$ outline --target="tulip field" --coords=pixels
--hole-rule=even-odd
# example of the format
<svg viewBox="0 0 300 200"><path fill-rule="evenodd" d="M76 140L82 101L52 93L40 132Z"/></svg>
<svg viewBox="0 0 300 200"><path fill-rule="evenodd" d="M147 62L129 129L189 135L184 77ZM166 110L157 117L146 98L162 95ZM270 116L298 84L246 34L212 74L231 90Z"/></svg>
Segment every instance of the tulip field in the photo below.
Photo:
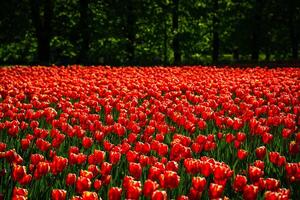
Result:
<svg viewBox="0 0 300 200"><path fill-rule="evenodd" d="M174 67L123 67L93 66L89 67L75 65L67 67L17 66L0 68L0 200L5 199L22 200L26 199L77 200L116 200L120 199L163 200L171 199L180 200L216 199L251 200L259 199L274 200L300 199L300 69L294 68L222 68L198 66Z"/></svg>

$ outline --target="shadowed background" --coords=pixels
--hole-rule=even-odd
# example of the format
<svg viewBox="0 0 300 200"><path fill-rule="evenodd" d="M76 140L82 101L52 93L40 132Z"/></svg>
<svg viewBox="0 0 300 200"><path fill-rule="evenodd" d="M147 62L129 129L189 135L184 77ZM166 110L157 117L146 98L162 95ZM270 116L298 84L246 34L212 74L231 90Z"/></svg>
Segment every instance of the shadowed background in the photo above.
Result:
<svg viewBox="0 0 300 200"><path fill-rule="evenodd" d="M24 0L0 1L0 65L27 64L52 64L63 65L75 63L89 65L97 64L106 65L182 65L205 64L252 64L263 63L270 64L295 65L299 63L298 55L300 28L300 1L293 0L164 0Z"/></svg>

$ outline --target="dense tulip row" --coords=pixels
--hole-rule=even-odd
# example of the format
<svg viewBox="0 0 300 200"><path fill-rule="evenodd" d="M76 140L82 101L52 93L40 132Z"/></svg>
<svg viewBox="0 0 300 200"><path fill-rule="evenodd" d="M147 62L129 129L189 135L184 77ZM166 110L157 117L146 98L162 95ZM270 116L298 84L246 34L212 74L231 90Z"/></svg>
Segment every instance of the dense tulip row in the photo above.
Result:
<svg viewBox="0 0 300 200"><path fill-rule="evenodd" d="M251 69L218 68L210 67L138 67L85 67L81 66L59 67L0 67L0 199L21 199L86 200L107 199L111 200L126 199L240 199L251 200L258 199L275 200L300 199L300 131L300 70L292 68L272 69L257 68Z"/></svg>

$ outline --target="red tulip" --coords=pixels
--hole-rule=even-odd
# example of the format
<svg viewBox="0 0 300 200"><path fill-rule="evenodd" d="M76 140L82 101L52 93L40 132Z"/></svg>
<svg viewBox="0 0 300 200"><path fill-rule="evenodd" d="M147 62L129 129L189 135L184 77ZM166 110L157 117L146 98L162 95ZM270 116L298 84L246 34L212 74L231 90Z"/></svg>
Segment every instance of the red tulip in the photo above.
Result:
<svg viewBox="0 0 300 200"><path fill-rule="evenodd" d="M64 190L60 189L53 189L51 195L51 199L54 200L62 200L66 199L66 194L68 193Z"/></svg>
<svg viewBox="0 0 300 200"><path fill-rule="evenodd" d="M96 164L100 164L104 161L105 157L105 152L103 151L97 150L95 149L93 154L94 156L95 165Z"/></svg>
<svg viewBox="0 0 300 200"><path fill-rule="evenodd" d="M25 185L29 184L30 183L32 179L32 175L30 174L25 175L22 179L21 179L18 181L20 184L24 186Z"/></svg>
<svg viewBox="0 0 300 200"><path fill-rule="evenodd" d="M81 153L79 153L76 157L77 159L76 164L84 164L86 162L87 158L87 156L85 154Z"/></svg>
<svg viewBox="0 0 300 200"><path fill-rule="evenodd" d="M290 154L295 155L300 152L300 144L298 144L294 141L291 141L289 144L289 152Z"/></svg>
<svg viewBox="0 0 300 200"><path fill-rule="evenodd" d="M158 154L161 156L165 156L168 152L168 145L164 144L165 143L160 143L158 149Z"/></svg>
<svg viewBox="0 0 300 200"><path fill-rule="evenodd" d="M144 167L150 164L150 160L148 156L142 155L141 155L139 159L139 163L140 163L142 167Z"/></svg>
<svg viewBox="0 0 300 200"><path fill-rule="evenodd" d="M18 181L22 179L26 174L26 167L24 166L18 165L14 165L13 167L12 178L16 181Z"/></svg>
<svg viewBox="0 0 300 200"><path fill-rule="evenodd" d="M246 185L243 190L243 199L248 200L255 200L257 199L258 191L259 191L257 186L251 185Z"/></svg>
<svg viewBox="0 0 300 200"><path fill-rule="evenodd" d="M235 191L243 191L243 189L247 184L247 179L246 177L241 175L237 175L234 180L233 187Z"/></svg>
<svg viewBox="0 0 300 200"><path fill-rule="evenodd" d="M237 150L238 149L240 148L242 143L240 141L236 140L234 140L234 146Z"/></svg>
<svg viewBox="0 0 300 200"><path fill-rule="evenodd" d="M204 145L204 150L207 151L213 151L216 147L216 143L215 142L207 141Z"/></svg>
<svg viewBox="0 0 300 200"><path fill-rule="evenodd" d="M106 176L102 176L101 179L101 180L104 185L108 185L110 183L111 179L111 175L104 175Z"/></svg>
<svg viewBox="0 0 300 200"><path fill-rule="evenodd" d="M26 139L22 139L21 142L21 146L22 150L27 150L30 144L30 140L25 138Z"/></svg>
<svg viewBox="0 0 300 200"><path fill-rule="evenodd" d="M126 159L127 157L128 162L136 162L139 156L138 152L129 150L126 154Z"/></svg>
<svg viewBox="0 0 300 200"><path fill-rule="evenodd" d="M242 120L238 118L234 118L233 127L234 130L238 130L242 128L243 126L243 121Z"/></svg>
<svg viewBox="0 0 300 200"><path fill-rule="evenodd" d="M37 179L38 179L47 174L50 170L50 164L46 162L39 162L36 167L36 169L34 173L34 178Z"/></svg>
<svg viewBox="0 0 300 200"><path fill-rule="evenodd" d="M31 162L31 164L36 165L40 162L45 160L43 155L39 154L31 154L30 160Z"/></svg>
<svg viewBox="0 0 300 200"><path fill-rule="evenodd" d="M91 147L93 143L93 139L89 137L84 136L82 139L82 146L87 149Z"/></svg>
<svg viewBox="0 0 300 200"><path fill-rule="evenodd" d="M122 189L122 188L115 187L111 187L109 190L108 195L108 199L111 200L119 200L121 199Z"/></svg>
<svg viewBox="0 0 300 200"><path fill-rule="evenodd" d="M126 199L130 199L134 200L135 199L139 199L141 192L141 188L138 186L137 186L130 184L126 189Z"/></svg>
<svg viewBox="0 0 300 200"><path fill-rule="evenodd" d="M38 149L44 152L46 152L51 146L51 144L49 142L44 140L40 138L39 137L36 141L36 143L35 143Z"/></svg>
<svg viewBox="0 0 300 200"><path fill-rule="evenodd" d="M180 181L180 177L176 172L170 171L165 171L164 174L164 184L165 188L169 188L173 189L177 187L178 187Z"/></svg>
<svg viewBox="0 0 300 200"><path fill-rule="evenodd" d="M129 150L130 150L131 146L130 144L124 141L121 146L121 154L126 154L126 157Z"/></svg>
<svg viewBox="0 0 300 200"><path fill-rule="evenodd" d="M198 126L200 130L202 130L206 129L207 125L205 121L202 119L201 118L198 122Z"/></svg>
<svg viewBox="0 0 300 200"><path fill-rule="evenodd" d="M69 149L69 153L68 151L69 155L71 153L78 154L79 152L79 148L76 146L70 146Z"/></svg>
<svg viewBox="0 0 300 200"><path fill-rule="evenodd" d="M261 160L265 157L266 153L266 147L265 146L261 146L257 148L256 147L255 154L256 152L256 157Z"/></svg>
<svg viewBox="0 0 300 200"><path fill-rule="evenodd" d="M194 200L200 199L202 195L202 192L197 191L195 188L191 187L189 191L189 194L188 195L189 199Z"/></svg>
<svg viewBox="0 0 300 200"><path fill-rule="evenodd" d="M14 150L16 149L11 149L13 150L9 150L3 153L2 156L3 154L2 158L6 158L6 160L10 163L12 163L16 161L17 157L18 156L16 151Z"/></svg>
<svg viewBox="0 0 300 200"><path fill-rule="evenodd" d="M209 187L209 195L210 199L212 199L221 198L224 188L224 186L222 185L217 184L213 183L211 183Z"/></svg>
<svg viewBox="0 0 300 200"><path fill-rule="evenodd" d="M66 136L63 134L57 133L55 137L53 138L52 143L52 147L57 148L59 148L62 143L64 140Z"/></svg>
<svg viewBox="0 0 300 200"><path fill-rule="evenodd" d="M151 200L167 200L167 193L165 191L161 190L155 190L152 195L151 198Z"/></svg>
<svg viewBox="0 0 300 200"><path fill-rule="evenodd" d="M282 188L275 191L266 191L265 194L265 200L275 200L279 199L286 200L290 199L290 191L291 190Z"/></svg>
<svg viewBox="0 0 300 200"><path fill-rule="evenodd" d="M109 160L112 165L113 163L113 165L118 163L121 157L121 153L119 152L114 151L110 151L109 156Z"/></svg>
<svg viewBox="0 0 300 200"><path fill-rule="evenodd" d="M89 179L92 179L94 177L93 173L87 170L82 170L81 168L79 176L81 177L85 177Z"/></svg>
<svg viewBox="0 0 300 200"><path fill-rule="evenodd" d="M142 173L142 168L140 164L141 163L136 163L130 162L129 164L129 168L128 168L130 175L132 175L135 179L139 179L141 177Z"/></svg>
<svg viewBox="0 0 300 200"><path fill-rule="evenodd" d="M199 134L196 139L196 141L198 144L202 144L206 143L207 139L208 138L204 135Z"/></svg>
<svg viewBox="0 0 300 200"><path fill-rule="evenodd" d="M76 174L72 173L69 173L66 178L66 184L67 186L71 186L71 185L75 184L76 180Z"/></svg>
<svg viewBox="0 0 300 200"><path fill-rule="evenodd" d="M149 179L147 179L144 184L143 191L144 196L148 197L152 196L152 193L159 187L158 183Z"/></svg>
<svg viewBox="0 0 300 200"><path fill-rule="evenodd" d="M77 154L73 153L69 153L69 164L72 165L77 164L78 156Z"/></svg>
<svg viewBox="0 0 300 200"><path fill-rule="evenodd" d="M286 139L289 138L292 133L293 133L291 129L287 129L285 127L282 131L282 137Z"/></svg>
<svg viewBox="0 0 300 200"><path fill-rule="evenodd" d="M68 159L60 156L55 156L50 166L51 166L51 172L55 175L62 172L67 166L68 164Z"/></svg>
<svg viewBox="0 0 300 200"><path fill-rule="evenodd" d="M98 200L98 196L96 192L84 191L82 194L82 200Z"/></svg>
<svg viewBox="0 0 300 200"><path fill-rule="evenodd" d="M93 185L95 190L97 191L101 189L102 185L102 181L98 179L95 180Z"/></svg>
<svg viewBox="0 0 300 200"><path fill-rule="evenodd" d="M193 143L191 146L192 151L195 153L201 153L203 149L203 145L201 145L197 143Z"/></svg>
<svg viewBox="0 0 300 200"><path fill-rule="evenodd" d="M202 192L204 190L206 183L206 179L203 177L193 177L192 180L192 187L199 192Z"/></svg>
<svg viewBox="0 0 300 200"><path fill-rule="evenodd" d="M94 178L96 176L100 174L101 174L101 172L100 168L96 165L89 165L88 167L88 171L92 173Z"/></svg>
<svg viewBox="0 0 300 200"><path fill-rule="evenodd" d="M101 166L101 174L104 176L109 175L111 172L112 168L112 164L111 164L107 162L103 162Z"/></svg>
<svg viewBox="0 0 300 200"><path fill-rule="evenodd" d="M269 152L269 158L270 162L276 165L278 162L280 155L278 152Z"/></svg>
<svg viewBox="0 0 300 200"><path fill-rule="evenodd" d="M161 157L161 161L160 162L164 164L166 164L168 161L169 160L165 157Z"/></svg>
<svg viewBox="0 0 300 200"><path fill-rule="evenodd" d="M124 189L127 189L128 188L131 183L132 185L133 180L134 182L134 177L130 176L125 176L123 179L123 184L122 184Z"/></svg>
<svg viewBox="0 0 300 200"><path fill-rule="evenodd" d="M111 114L107 114L105 117L105 120L106 124L111 125L113 124L114 120L112 115ZM117 127L116 133L117 131L117 133L121 132L120 128L121 130L121 127Z"/></svg>
<svg viewBox="0 0 300 200"><path fill-rule="evenodd" d="M208 134L207 136L207 140L211 142L215 142L215 135L213 134ZM188 146L190 145L186 145L184 146Z"/></svg>
<svg viewBox="0 0 300 200"><path fill-rule="evenodd" d="M39 122L35 120L34 120L30 122L30 126L33 130L37 128L39 126Z"/></svg>
<svg viewBox="0 0 300 200"><path fill-rule="evenodd" d="M254 166L249 166L248 172L250 180L253 182L256 182L259 178L263 176L264 172L259 168Z"/></svg>
<svg viewBox="0 0 300 200"><path fill-rule="evenodd" d="M6 151L5 150L7 146L7 144L2 142L0 142L0 152Z"/></svg>
<svg viewBox="0 0 300 200"><path fill-rule="evenodd" d="M269 190L273 191L277 190L280 186L280 181L276 179L272 178L267 178L265 179L266 183L266 189Z"/></svg>
<svg viewBox="0 0 300 200"><path fill-rule="evenodd" d="M79 193L83 193L81 192L86 191L90 190L91 186L91 180L88 178L79 176L76 182L76 192Z"/></svg>
<svg viewBox="0 0 300 200"><path fill-rule="evenodd" d="M134 133L130 133L128 136L128 142L131 144L135 143L136 140L138 136L136 136L138 135Z"/></svg>
<svg viewBox="0 0 300 200"><path fill-rule="evenodd" d="M264 162L260 160L256 160L254 163L254 166L259 168L263 171L264 171L265 165L265 163Z"/></svg>
<svg viewBox="0 0 300 200"><path fill-rule="evenodd" d="M264 144L269 144L273 139L273 135L269 133L263 133L262 135L262 139Z"/></svg>
<svg viewBox="0 0 300 200"><path fill-rule="evenodd" d="M285 169L288 176L292 176L292 175L296 174L298 168L298 164L296 163L288 163L285 165Z"/></svg>
<svg viewBox="0 0 300 200"><path fill-rule="evenodd" d="M181 195L177 197L176 200L189 200L189 198L188 197L184 195Z"/></svg>
<svg viewBox="0 0 300 200"><path fill-rule="evenodd" d="M27 197L28 195L28 190L23 188L15 187L14 186L13 192L13 196L22 196Z"/></svg>
<svg viewBox="0 0 300 200"><path fill-rule="evenodd" d="M284 156L279 156L277 164L278 167L281 167L285 165L286 163L286 157Z"/></svg>
<svg viewBox="0 0 300 200"><path fill-rule="evenodd" d="M233 134L230 133L225 136L227 138L225 139L227 143L230 143L234 141L235 137Z"/></svg>
<svg viewBox="0 0 300 200"><path fill-rule="evenodd" d="M148 179L154 180L158 180L159 177L163 170L162 170L157 167L153 166L151 166L149 170L148 177Z"/></svg>
<svg viewBox="0 0 300 200"><path fill-rule="evenodd" d="M99 131L95 131L94 136L95 140L99 142L102 142L105 137L105 134L104 133Z"/></svg>
<svg viewBox="0 0 300 200"><path fill-rule="evenodd" d="M211 163L206 162L202 163L202 164L200 168L201 170L201 174L206 177L207 177L213 172L212 168Z"/></svg>
<svg viewBox="0 0 300 200"><path fill-rule="evenodd" d="M95 159L95 155L93 154L91 154L89 155L87 161L88 159L88 163L89 165L93 165L97 164Z"/></svg>
<svg viewBox="0 0 300 200"><path fill-rule="evenodd" d="M242 149L238 149L237 155L238 159L243 160L248 156L248 152L247 151Z"/></svg>
<svg viewBox="0 0 300 200"><path fill-rule="evenodd" d="M236 139L241 142L244 142L246 139L246 134L242 132L238 132L236 136Z"/></svg>
<svg viewBox="0 0 300 200"><path fill-rule="evenodd" d="M276 192L272 191L274 192L270 191L266 191L264 197L265 200L270 200L285 199L281 197L280 193ZM287 200L290 198L286 198Z"/></svg>
<svg viewBox="0 0 300 200"><path fill-rule="evenodd" d="M266 180L263 178L259 178L259 180L252 184L258 187L260 191L265 189L266 185Z"/></svg>
<svg viewBox="0 0 300 200"><path fill-rule="evenodd" d="M223 137L223 133L219 132L217 134L218 139L221 140Z"/></svg>
<svg viewBox="0 0 300 200"><path fill-rule="evenodd" d="M214 179L217 180L223 180L227 178L226 176L227 174L227 168L224 166L216 166L214 169L213 173L214 175Z"/></svg>
<svg viewBox="0 0 300 200"><path fill-rule="evenodd" d="M168 170L176 172L178 171L178 163L174 161L168 161L166 165L166 170Z"/></svg>
<svg viewBox="0 0 300 200"><path fill-rule="evenodd" d="M190 158L186 158L188 159L185 159L183 163L185 168L186 172L190 174L195 174L199 172L200 172L201 168L199 167L202 167L203 163L202 162L198 162L198 160Z"/></svg>

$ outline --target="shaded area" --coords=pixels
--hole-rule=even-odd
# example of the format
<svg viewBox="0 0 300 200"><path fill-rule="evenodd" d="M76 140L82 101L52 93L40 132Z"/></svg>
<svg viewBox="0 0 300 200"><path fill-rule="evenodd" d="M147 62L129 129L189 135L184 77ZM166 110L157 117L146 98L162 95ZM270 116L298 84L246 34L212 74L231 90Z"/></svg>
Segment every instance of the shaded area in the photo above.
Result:
<svg viewBox="0 0 300 200"><path fill-rule="evenodd" d="M21 64L71 64L76 63L88 65L159 65L228 64L244 64L253 65L269 63L273 64L290 63L296 66L299 62L300 10L300 1L292 0L287 1L281 0L211 0L192 0L188 1L178 0L63 0L26 0L22 1L12 0L0 2L0 65Z"/></svg>

